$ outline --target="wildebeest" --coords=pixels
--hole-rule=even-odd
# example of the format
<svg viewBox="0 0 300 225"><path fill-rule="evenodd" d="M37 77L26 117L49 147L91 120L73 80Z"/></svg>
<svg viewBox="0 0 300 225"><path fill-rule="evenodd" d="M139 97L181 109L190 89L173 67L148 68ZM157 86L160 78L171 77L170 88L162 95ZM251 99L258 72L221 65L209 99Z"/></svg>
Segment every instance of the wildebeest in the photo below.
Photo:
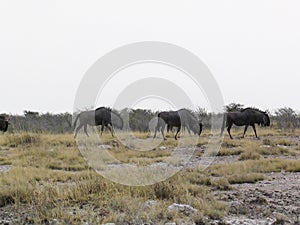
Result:
<svg viewBox="0 0 300 225"><path fill-rule="evenodd" d="M0 131L4 132L3 133L7 131L9 123L9 119L4 116L0 116Z"/></svg>
<svg viewBox="0 0 300 225"><path fill-rule="evenodd" d="M224 114L224 118L223 123L221 130L221 134L222 136L225 126L227 127L227 130L231 139L233 139L230 133L230 130L233 124L237 125L238 126L245 126L243 135L243 139L247 130L248 126L252 126L253 129L255 134L256 138L258 138L256 131L255 124L258 124L262 126L270 126L270 121L269 117L267 113L259 110L257 109L249 108L245 108L238 112L229 112Z"/></svg>
<svg viewBox="0 0 300 225"><path fill-rule="evenodd" d="M78 132L84 125L84 132L85 132L87 136L89 136L87 132L87 125L93 126L97 126L101 125L101 136L105 125L111 132L112 136L114 136L113 126L122 129L123 127L123 121L121 117L110 109L105 107L100 107L95 110L84 111L78 114L75 119L74 124L75 133L74 137L76 138ZM78 118L79 120L79 124L77 128L76 129L76 125Z"/></svg>
<svg viewBox="0 0 300 225"><path fill-rule="evenodd" d="M167 125L169 129L173 127L178 127L177 131L175 135L175 139L177 140L177 136L182 127L186 127L189 133L191 129L196 135L197 133L200 137L200 135L202 131L202 123L199 122L188 110L184 109L181 109L177 111L160 112L158 115L158 120L157 125L155 129L154 137L155 139L157 131L160 129L164 140L166 140L164 133L165 127Z"/></svg>

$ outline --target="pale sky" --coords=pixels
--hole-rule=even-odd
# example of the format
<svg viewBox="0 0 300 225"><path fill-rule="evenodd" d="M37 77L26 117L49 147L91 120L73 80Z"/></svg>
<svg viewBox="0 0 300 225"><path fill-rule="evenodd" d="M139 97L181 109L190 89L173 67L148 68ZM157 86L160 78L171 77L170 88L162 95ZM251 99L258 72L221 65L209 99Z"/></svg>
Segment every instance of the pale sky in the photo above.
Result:
<svg viewBox="0 0 300 225"><path fill-rule="evenodd" d="M70 0L22 1L4 1L0 2L0 54L1 94L0 113L21 113L25 110L56 113L65 111L72 112L76 92L82 78L88 69L101 57L115 48L135 42L146 41L161 41L178 45L194 53L206 64L214 76L222 92L225 104L235 102L270 110L286 106L300 110L299 78L300 72L300 2L296 0L228 0L224 1L218 0L203 1L155 0L148 1L138 0L82 1ZM157 109L157 104L149 102L151 108ZM198 99L200 106L206 106L204 101ZM102 103L108 105L114 104L107 100Z"/></svg>

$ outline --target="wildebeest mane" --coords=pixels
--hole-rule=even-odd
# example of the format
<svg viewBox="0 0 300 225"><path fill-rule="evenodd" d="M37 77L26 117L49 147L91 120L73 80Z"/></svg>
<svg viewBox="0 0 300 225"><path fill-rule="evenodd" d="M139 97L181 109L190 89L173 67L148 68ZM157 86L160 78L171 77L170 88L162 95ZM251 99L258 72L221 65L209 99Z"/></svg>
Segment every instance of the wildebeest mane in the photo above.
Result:
<svg viewBox="0 0 300 225"><path fill-rule="evenodd" d="M257 108L253 107L246 107L248 108L241 109L240 112L243 112L247 110L251 110L266 114L266 111L263 111Z"/></svg>

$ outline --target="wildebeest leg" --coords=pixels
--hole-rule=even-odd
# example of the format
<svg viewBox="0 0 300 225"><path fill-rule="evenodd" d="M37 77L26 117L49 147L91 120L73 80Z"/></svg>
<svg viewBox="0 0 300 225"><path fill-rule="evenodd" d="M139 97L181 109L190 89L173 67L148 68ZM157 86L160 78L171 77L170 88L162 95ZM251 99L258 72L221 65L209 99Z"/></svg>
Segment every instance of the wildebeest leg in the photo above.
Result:
<svg viewBox="0 0 300 225"><path fill-rule="evenodd" d="M114 136L113 132L113 128L112 125L111 127L109 123L108 125L105 126L110 130L110 131L112 135L113 138Z"/></svg>
<svg viewBox="0 0 300 225"><path fill-rule="evenodd" d="M251 125L254 131L256 138L258 138L256 130L254 123L253 125Z"/></svg>
<svg viewBox="0 0 300 225"><path fill-rule="evenodd" d="M224 114L223 119L221 130L220 137L222 136L225 128L225 122L227 126L228 121L227 123L227 119L226 114Z"/></svg>
<svg viewBox="0 0 300 225"><path fill-rule="evenodd" d="M242 137L243 139L247 130L248 126L248 125L245 125L244 132Z"/></svg>
<svg viewBox="0 0 300 225"><path fill-rule="evenodd" d="M230 130L232 126L232 124L230 124L229 126L228 124L227 130L229 135L231 139L233 139L231 135Z"/></svg>
<svg viewBox="0 0 300 225"><path fill-rule="evenodd" d="M101 127L101 131L100 136L102 136L104 128L104 125L102 123Z"/></svg>
<svg viewBox="0 0 300 225"><path fill-rule="evenodd" d="M111 125L113 124L110 124L111 126L112 137L114 137L114 132L115 134L113 126Z"/></svg>
<svg viewBox="0 0 300 225"><path fill-rule="evenodd" d="M89 138L89 136L87 132L87 124L85 124L84 127L84 131Z"/></svg>
<svg viewBox="0 0 300 225"><path fill-rule="evenodd" d="M169 124L167 126L167 134L169 132L171 128Z"/></svg>
<svg viewBox="0 0 300 225"><path fill-rule="evenodd" d="M158 132L159 128L158 123L156 127L155 126L155 130L154 134L153 139L156 138L157 130Z"/></svg>
<svg viewBox="0 0 300 225"><path fill-rule="evenodd" d="M81 124L76 128L74 138L76 138L78 133L81 128L82 128L83 124Z"/></svg>
<svg viewBox="0 0 300 225"><path fill-rule="evenodd" d="M187 125L187 129L190 136L191 136L191 134L189 125Z"/></svg>
<svg viewBox="0 0 300 225"><path fill-rule="evenodd" d="M221 129L220 138L223 134L225 126L222 126Z"/></svg>
<svg viewBox="0 0 300 225"><path fill-rule="evenodd" d="M161 132L164 140L166 140L166 137L164 135L165 125L161 126Z"/></svg>
<svg viewBox="0 0 300 225"><path fill-rule="evenodd" d="M154 134L153 139L156 137L157 129L156 127L155 130Z"/></svg>
<svg viewBox="0 0 300 225"><path fill-rule="evenodd" d="M175 140L177 140L177 136L181 128L182 127L178 127L175 137Z"/></svg>
<svg viewBox="0 0 300 225"><path fill-rule="evenodd" d="M161 120L158 116L157 124L155 128L155 132L153 138L153 139L156 138L157 130L158 132L161 127L163 125L161 124Z"/></svg>

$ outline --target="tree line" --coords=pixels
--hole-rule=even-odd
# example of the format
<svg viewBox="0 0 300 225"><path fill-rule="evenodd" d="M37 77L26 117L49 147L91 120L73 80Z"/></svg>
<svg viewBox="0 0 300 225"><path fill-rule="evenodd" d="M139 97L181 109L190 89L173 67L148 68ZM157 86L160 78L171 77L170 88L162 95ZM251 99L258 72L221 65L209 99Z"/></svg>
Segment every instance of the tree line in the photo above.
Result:
<svg viewBox="0 0 300 225"><path fill-rule="evenodd" d="M67 112L58 114L48 113L41 113L28 110L24 110L23 115L15 115L1 114L10 117L10 124L8 132L19 132L26 131L24 132L49 133L73 133L72 118L72 114ZM134 109L126 108L119 111L114 110L124 118L129 118L129 127L125 127L122 129L143 132L149 132L149 121L156 116L160 112L146 109ZM274 113L268 112L271 120L271 126L278 129L289 130L293 131L297 128L300 128L300 114L293 109L288 107L278 108ZM194 111L188 110L197 118L202 122L204 128L210 127L211 118L216 114L209 112L204 108L199 107ZM238 103L232 103L225 106L224 111L228 112L241 110L245 106Z"/></svg>

